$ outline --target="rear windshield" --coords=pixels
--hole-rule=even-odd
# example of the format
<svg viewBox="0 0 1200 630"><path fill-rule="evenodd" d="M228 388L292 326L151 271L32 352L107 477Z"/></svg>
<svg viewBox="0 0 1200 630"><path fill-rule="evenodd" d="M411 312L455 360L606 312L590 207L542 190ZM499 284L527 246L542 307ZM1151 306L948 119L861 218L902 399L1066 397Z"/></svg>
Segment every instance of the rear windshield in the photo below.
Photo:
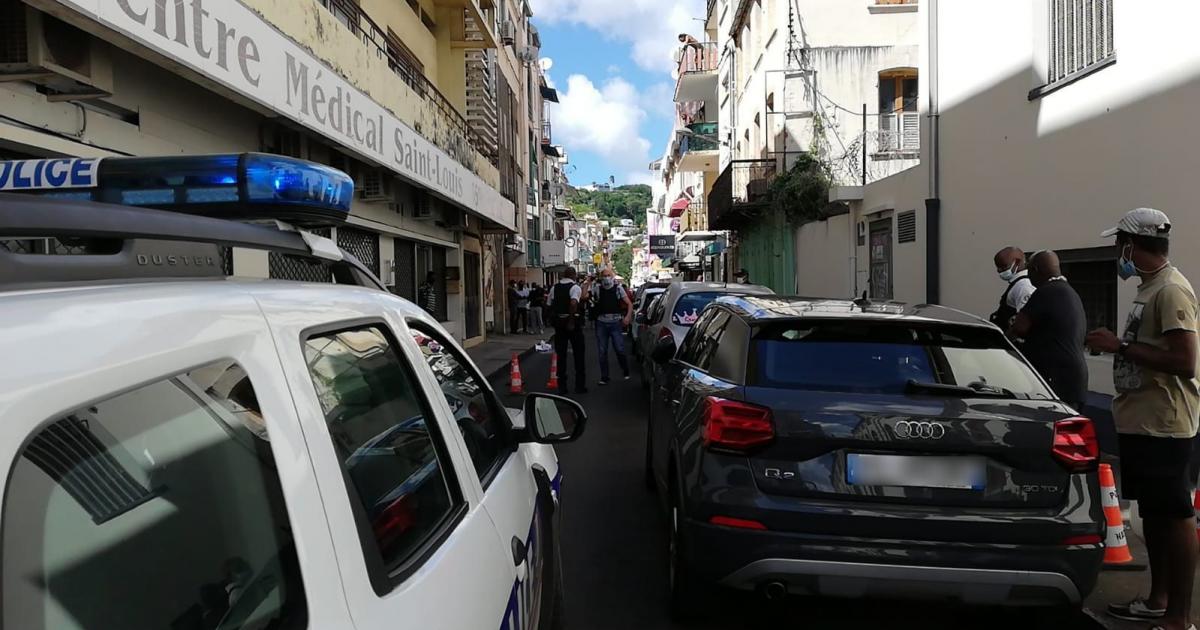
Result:
<svg viewBox="0 0 1200 630"><path fill-rule="evenodd" d="M665 289L649 289L644 294L641 300L641 305L640 310L643 312L647 312L649 308L652 304L655 297L665 292Z"/></svg>
<svg viewBox="0 0 1200 630"><path fill-rule="evenodd" d="M719 292L696 292L682 295L676 303L671 318L671 323L680 326L690 327L695 323L701 313L707 305L723 294Z"/></svg>
<svg viewBox="0 0 1200 630"><path fill-rule="evenodd" d="M826 391L900 394L910 390L910 382L977 387L1007 391L1017 398L1054 399L1035 374L996 331L969 327L932 327L874 322L814 321L770 325L759 330L754 336L751 381L759 386Z"/></svg>

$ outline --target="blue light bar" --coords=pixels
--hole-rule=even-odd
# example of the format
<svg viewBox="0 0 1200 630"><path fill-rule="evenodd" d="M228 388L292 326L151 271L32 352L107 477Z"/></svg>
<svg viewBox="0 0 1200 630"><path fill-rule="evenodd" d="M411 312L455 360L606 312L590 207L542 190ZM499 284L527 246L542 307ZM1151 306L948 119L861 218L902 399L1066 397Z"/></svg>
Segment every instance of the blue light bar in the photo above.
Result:
<svg viewBox="0 0 1200 630"><path fill-rule="evenodd" d="M0 161L0 190L60 197L80 198L238 220L276 219L306 227L337 225L345 222L354 195L353 182L345 173L327 166L293 158L265 154L245 153L195 156L96 158L67 158L42 160Z"/></svg>

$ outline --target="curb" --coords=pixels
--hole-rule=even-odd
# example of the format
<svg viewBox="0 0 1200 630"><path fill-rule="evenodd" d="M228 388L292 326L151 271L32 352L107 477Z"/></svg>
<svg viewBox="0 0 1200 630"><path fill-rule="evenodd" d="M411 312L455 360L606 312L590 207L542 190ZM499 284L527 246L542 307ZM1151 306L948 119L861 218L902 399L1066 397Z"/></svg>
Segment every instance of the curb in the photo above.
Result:
<svg viewBox="0 0 1200 630"><path fill-rule="evenodd" d="M510 362L506 362L485 375L486 380L490 382L502 377L505 375L506 370L510 369ZM518 353L518 361L522 361L531 355L535 353L535 348L533 344L525 350Z"/></svg>

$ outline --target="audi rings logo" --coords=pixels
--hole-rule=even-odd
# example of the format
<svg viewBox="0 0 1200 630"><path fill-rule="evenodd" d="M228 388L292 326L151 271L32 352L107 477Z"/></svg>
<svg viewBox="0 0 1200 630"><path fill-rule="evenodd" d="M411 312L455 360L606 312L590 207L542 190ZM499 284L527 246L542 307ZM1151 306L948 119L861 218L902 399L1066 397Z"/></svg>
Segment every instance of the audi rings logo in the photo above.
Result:
<svg viewBox="0 0 1200 630"><path fill-rule="evenodd" d="M894 427L894 431L897 438L904 439L931 439L935 440L940 439L945 435L946 429L944 425L935 422L921 421L900 421Z"/></svg>

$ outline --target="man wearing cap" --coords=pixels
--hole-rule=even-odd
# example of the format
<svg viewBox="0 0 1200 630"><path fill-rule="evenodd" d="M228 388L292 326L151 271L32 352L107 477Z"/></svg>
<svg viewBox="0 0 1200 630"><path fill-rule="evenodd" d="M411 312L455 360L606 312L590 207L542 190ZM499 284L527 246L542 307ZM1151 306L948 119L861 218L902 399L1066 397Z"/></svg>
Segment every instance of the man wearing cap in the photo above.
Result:
<svg viewBox="0 0 1200 630"><path fill-rule="evenodd" d="M1114 354L1114 383L1117 394L1112 406L1119 439L1123 496L1138 501L1139 512L1143 519L1151 571L1151 589L1148 597L1109 606L1110 615L1130 620L1156 620L1162 630L1195 630L1189 621L1197 548L1189 462L1200 416L1200 383L1197 379L1197 299L1191 284L1168 260L1171 227L1168 217L1160 211L1142 207L1128 212L1115 227L1102 233L1104 237L1116 236L1119 277L1124 280L1137 276L1142 280L1122 338L1105 328L1088 333L1085 343L1094 350Z"/></svg>

